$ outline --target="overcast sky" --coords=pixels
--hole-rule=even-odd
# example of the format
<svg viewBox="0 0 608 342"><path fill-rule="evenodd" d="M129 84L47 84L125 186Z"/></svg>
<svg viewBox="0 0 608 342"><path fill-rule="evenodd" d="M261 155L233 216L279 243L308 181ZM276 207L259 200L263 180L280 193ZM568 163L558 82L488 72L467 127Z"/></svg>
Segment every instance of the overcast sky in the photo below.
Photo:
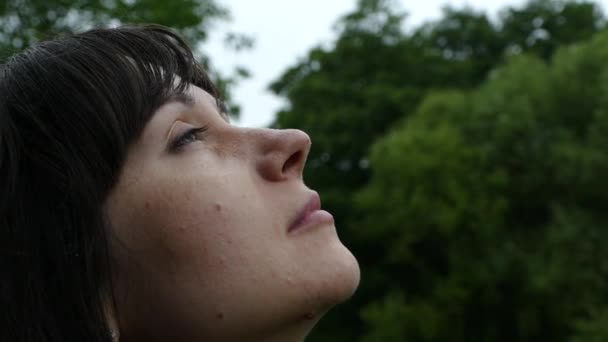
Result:
<svg viewBox="0 0 608 342"><path fill-rule="evenodd" d="M252 77L241 82L234 90L236 101L242 106L241 119L235 123L242 126L261 127L269 124L278 110L283 104L282 99L273 96L267 89L269 84L274 80L287 68L305 56L309 49L320 44L330 44L335 37L332 27L339 17L355 9L356 0L221 0L220 2L229 8L233 19L231 23L218 25L205 49L210 56L213 64L216 68L227 73L237 65L245 66L251 71ZM524 4L524 0L408 0L400 0L401 7L408 12L407 27L413 27L423 22L440 17L442 7L447 3L456 7L460 7L466 4L478 10L483 10L492 15L505 6ZM255 38L255 45L253 49L245 52L237 53L224 48L219 38L226 29L247 34ZM605 4L608 0L604 0L600 2Z"/></svg>

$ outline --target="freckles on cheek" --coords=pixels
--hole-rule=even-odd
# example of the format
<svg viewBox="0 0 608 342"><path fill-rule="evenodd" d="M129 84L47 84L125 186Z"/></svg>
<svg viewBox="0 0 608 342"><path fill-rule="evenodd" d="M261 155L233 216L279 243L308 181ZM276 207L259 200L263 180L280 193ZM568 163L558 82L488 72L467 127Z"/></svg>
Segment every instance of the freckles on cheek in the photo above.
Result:
<svg viewBox="0 0 608 342"><path fill-rule="evenodd" d="M234 206L235 201L239 203L243 194L240 189L235 194L234 189L234 180L228 180L221 176L216 176L211 179L201 171L197 173L189 173L170 179L164 178L162 182L150 183L142 189L146 189L143 195L144 203L140 207L145 213L145 226L154 227L155 244L162 244L162 248L179 258L197 258L199 263L203 251L208 251L207 266L220 266L225 263L231 263L238 253L238 246L242 245L243 234L249 227L242 227L242 222L251 223L244 218L243 207Z"/></svg>
<svg viewBox="0 0 608 342"><path fill-rule="evenodd" d="M145 210L148 214L144 228L149 230L144 237L148 242L144 254L155 256L156 262L163 265L169 273L193 270L199 270L201 274L206 274L209 270L215 271L226 268L229 261L221 251L234 248L229 246L233 244L230 235L226 233L228 224L224 215L227 210L221 203L212 203L204 205L197 205L167 201L158 202L146 201Z"/></svg>

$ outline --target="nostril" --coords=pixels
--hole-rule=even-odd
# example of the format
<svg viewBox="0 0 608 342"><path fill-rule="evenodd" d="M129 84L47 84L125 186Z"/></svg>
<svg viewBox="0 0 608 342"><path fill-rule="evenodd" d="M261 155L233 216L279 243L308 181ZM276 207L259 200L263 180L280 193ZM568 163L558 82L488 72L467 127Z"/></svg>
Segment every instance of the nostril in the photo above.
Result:
<svg viewBox="0 0 608 342"><path fill-rule="evenodd" d="M282 169L282 173L284 174L299 164L302 157L303 157L303 153L302 151L298 151L298 152L293 153L285 162Z"/></svg>

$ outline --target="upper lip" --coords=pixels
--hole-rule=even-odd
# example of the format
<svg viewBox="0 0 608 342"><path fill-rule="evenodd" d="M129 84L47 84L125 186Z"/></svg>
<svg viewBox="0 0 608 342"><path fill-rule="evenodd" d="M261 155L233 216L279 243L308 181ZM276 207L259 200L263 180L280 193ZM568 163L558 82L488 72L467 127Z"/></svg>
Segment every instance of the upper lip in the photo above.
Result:
<svg viewBox="0 0 608 342"><path fill-rule="evenodd" d="M320 198L317 192L313 192L309 198L308 202L304 205L292 221L288 229L290 231L297 227L306 217L310 213L315 211L320 210L321 206Z"/></svg>

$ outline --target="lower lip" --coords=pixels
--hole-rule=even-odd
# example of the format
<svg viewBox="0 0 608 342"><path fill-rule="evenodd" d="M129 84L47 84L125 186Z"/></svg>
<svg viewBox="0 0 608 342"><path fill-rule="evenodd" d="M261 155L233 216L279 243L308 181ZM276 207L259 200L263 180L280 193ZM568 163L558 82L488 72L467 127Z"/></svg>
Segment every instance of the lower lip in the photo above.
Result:
<svg viewBox="0 0 608 342"><path fill-rule="evenodd" d="M318 210L311 212L302 220L295 226L290 229L290 232L301 231L310 229L314 227L325 225L329 225L334 224L334 219L332 215L328 212L324 210Z"/></svg>

